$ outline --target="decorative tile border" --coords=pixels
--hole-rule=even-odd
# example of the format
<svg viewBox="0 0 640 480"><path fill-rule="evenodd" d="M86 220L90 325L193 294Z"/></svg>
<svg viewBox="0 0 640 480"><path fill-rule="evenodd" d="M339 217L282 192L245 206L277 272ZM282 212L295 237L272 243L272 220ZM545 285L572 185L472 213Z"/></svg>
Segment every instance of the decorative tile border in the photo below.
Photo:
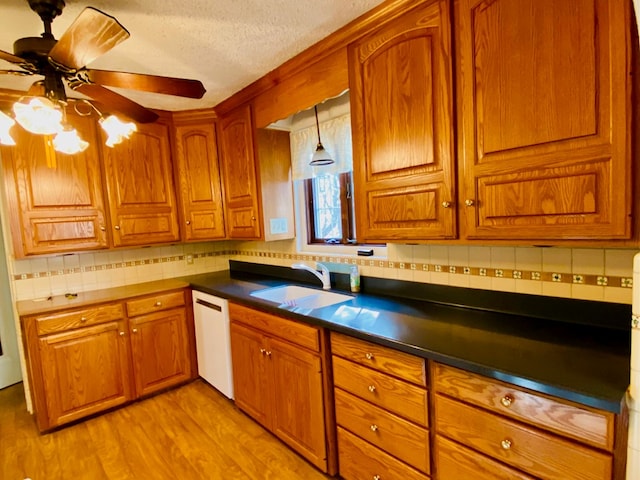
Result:
<svg viewBox="0 0 640 480"><path fill-rule="evenodd" d="M18 274L13 276L13 280L17 281L21 280L25 280L43 277L49 277L95 271L101 271L132 267L146 265L184 261L188 255L192 255L193 259L229 255L228 251L217 251L215 252L193 253L162 257L122 262L118 262L62 269L40 272L34 272L26 274Z"/></svg>
<svg viewBox="0 0 640 480"><path fill-rule="evenodd" d="M633 288L633 279L629 277L596 275L576 273L566 273L480 267L473 267L461 265L446 265L442 264L397 262L363 257L352 257L274 252L250 250L226 250L186 254L124 262L120 262L78 267L74 268L14 275L15 281L93 271L107 270L153 264L171 262L184 261L187 255L191 255L194 260L207 257L228 256L239 256L297 261L315 261L383 268L384 269L409 270L427 272L448 273L452 275L466 275L521 280L527 280L571 284L628 288Z"/></svg>

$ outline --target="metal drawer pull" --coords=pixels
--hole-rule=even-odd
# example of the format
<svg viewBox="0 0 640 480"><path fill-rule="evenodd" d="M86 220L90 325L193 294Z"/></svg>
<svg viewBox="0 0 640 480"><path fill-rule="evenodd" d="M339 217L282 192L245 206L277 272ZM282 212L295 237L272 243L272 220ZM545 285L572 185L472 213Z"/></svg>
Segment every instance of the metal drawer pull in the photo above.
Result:
<svg viewBox="0 0 640 480"><path fill-rule="evenodd" d="M370 429L372 432L376 432L378 430L378 426L376 424L372 424L370 427Z"/></svg>
<svg viewBox="0 0 640 480"><path fill-rule="evenodd" d="M505 439L501 441L501 445L504 450L508 450L511 448L512 444L511 440Z"/></svg>
<svg viewBox="0 0 640 480"><path fill-rule="evenodd" d="M366 353L365 356L367 360L371 360L374 359L374 354L370 353Z"/></svg>
<svg viewBox="0 0 640 480"><path fill-rule="evenodd" d="M371 393L375 392L376 388L374 385L370 385L369 384L368 389Z"/></svg>
<svg viewBox="0 0 640 480"><path fill-rule="evenodd" d="M159 301L158 300L155 304L156 307L160 307L162 306L162 302Z"/></svg>
<svg viewBox="0 0 640 480"><path fill-rule="evenodd" d="M503 406L506 407L510 407L514 400L514 398L510 395L504 395L506 396L502 397L500 401Z"/></svg>
<svg viewBox="0 0 640 480"><path fill-rule="evenodd" d="M83 317L80 318L80 322L84 323L88 320L87 318L83 316Z"/></svg>

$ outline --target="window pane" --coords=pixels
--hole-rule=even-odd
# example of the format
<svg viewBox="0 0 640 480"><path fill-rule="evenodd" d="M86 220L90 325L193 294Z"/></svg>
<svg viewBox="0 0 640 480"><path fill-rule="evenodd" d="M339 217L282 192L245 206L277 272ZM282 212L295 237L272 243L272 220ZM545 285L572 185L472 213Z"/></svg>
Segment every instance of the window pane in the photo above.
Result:
<svg viewBox="0 0 640 480"><path fill-rule="evenodd" d="M342 238L340 188L339 175L332 174L313 178L313 193L314 197L313 201L315 208L314 214L315 218L315 231L317 239L325 239Z"/></svg>

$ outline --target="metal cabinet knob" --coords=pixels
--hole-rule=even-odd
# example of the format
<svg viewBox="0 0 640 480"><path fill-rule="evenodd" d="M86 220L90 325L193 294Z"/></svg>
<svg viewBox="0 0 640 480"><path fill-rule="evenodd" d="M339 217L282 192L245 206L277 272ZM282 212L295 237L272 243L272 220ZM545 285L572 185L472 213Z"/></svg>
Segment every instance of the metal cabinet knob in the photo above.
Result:
<svg viewBox="0 0 640 480"><path fill-rule="evenodd" d="M500 401L503 406L506 407L511 407L509 406L513 403L514 399L511 395L504 395L506 396L502 397Z"/></svg>
<svg viewBox="0 0 640 480"><path fill-rule="evenodd" d="M124 333L126 332L123 331L119 332L119 334L120 336L124 336L126 334Z"/></svg>
<svg viewBox="0 0 640 480"><path fill-rule="evenodd" d="M157 307L161 307L162 306L162 302L158 301L154 304L156 308Z"/></svg>
<svg viewBox="0 0 640 480"><path fill-rule="evenodd" d="M267 357L269 357L273 354L272 353L271 351L266 351L266 353L265 353Z"/></svg>
<svg viewBox="0 0 640 480"><path fill-rule="evenodd" d="M508 450L511 448L512 444L511 440L505 439L501 441L501 446L504 450Z"/></svg>
<svg viewBox="0 0 640 480"><path fill-rule="evenodd" d="M83 323L84 323L88 320L87 318L83 316L83 317L80 318L80 322Z"/></svg>
<svg viewBox="0 0 640 480"><path fill-rule="evenodd" d="M475 203L475 201L471 199L467 199L466 201L465 199L465 205L468 207L470 207L474 205Z"/></svg>
<svg viewBox="0 0 640 480"><path fill-rule="evenodd" d="M443 201L442 204L441 204L443 208L450 208L452 205L452 203L448 201Z"/></svg>
<svg viewBox="0 0 640 480"><path fill-rule="evenodd" d="M375 385L370 385L369 384L368 389L371 393L374 393L376 389Z"/></svg>
<svg viewBox="0 0 640 480"><path fill-rule="evenodd" d="M372 424L370 427L370 429L372 432L376 432L378 430L378 426L376 424Z"/></svg>
<svg viewBox="0 0 640 480"><path fill-rule="evenodd" d="M106 227L104 226L100 226L100 230L104 232L105 230L106 232Z"/></svg>
<svg viewBox="0 0 640 480"><path fill-rule="evenodd" d="M260 348L260 353L264 355L266 353L266 349L262 348Z"/></svg>
<svg viewBox="0 0 640 480"><path fill-rule="evenodd" d="M366 353L365 356L367 360L373 360L374 358L374 354L370 353Z"/></svg>
<svg viewBox="0 0 640 480"><path fill-rule="evenodd" d="M132 334L133 332L134 334L138 332L137 328L133 328L132 330Z"/></svg>
<svg viewBox="0 0 640 480"><path fill-rule="evenodd" d="M381 476L379 475L374 475L373 478L373 480L381 480Z"/></svg>
<svg viewBox="0 0 640 480"><path fill-rule="evenodd" d="M186 225L190 225L191 224L190 220L187 220L186 223Z"/></svg>
<svg viewBox="0 0 640 480"><path fill-rule="evenodd" d="M120 226L118 225L117 224L114 228L116 229L114 230L120 230Z"/></svg>

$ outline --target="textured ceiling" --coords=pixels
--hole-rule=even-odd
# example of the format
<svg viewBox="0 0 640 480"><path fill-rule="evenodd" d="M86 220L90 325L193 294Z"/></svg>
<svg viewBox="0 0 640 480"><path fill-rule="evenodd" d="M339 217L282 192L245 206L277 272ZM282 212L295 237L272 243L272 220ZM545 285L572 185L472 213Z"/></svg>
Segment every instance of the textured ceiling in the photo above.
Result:
<svg viewBox="0 0 640 480"><path fill-rule="evenodd" d="M183 0L179 1L157 0L93 0L83 1L67 0L65 10L53 22L53 34L58 39L85 6L95 7L115 17L131 33L131 37L88 66L96 68L198 79L204 84L208 93L200 100L137 92L123 89L119 92L147 107L169 110L180 110L213 106L254 81L306 48L382 2L384 0ZM26 0L0 0L0 49L12 53L14 40L22 37L39 36L43 30L43 25L36 13L30 9ZM0 88L26 90L37 77L24 78L0 74ZM0 60L0 69L15 68L11 63Z"/></svg>

